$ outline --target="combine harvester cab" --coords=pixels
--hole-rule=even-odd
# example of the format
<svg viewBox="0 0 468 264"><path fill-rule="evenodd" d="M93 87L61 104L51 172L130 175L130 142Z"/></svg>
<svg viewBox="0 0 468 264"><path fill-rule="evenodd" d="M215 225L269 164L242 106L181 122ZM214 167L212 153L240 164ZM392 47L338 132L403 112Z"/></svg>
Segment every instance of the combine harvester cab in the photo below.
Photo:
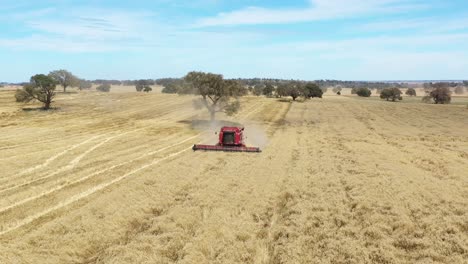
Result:
<svg viewBox="0 0 468 264"><path fill-rule="evenodd" d="M244 129L243 127L230 127L224 126L226 127L222 127L219 133L219 139L218 144L214 145L209 145L195 144L192 149L195 151L197 150L214 151L243 152L261 152L260 148L256 147L247 147L244 143L244 139L243 135Z"/></svg>

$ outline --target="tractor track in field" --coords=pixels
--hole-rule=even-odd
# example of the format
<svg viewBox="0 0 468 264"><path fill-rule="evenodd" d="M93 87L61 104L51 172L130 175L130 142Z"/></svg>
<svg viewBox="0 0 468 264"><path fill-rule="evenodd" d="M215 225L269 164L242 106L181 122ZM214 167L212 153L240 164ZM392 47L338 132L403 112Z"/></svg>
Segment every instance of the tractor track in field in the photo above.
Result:
<svg viewBox="0 0 468 264"><path fill-rule="evenodd" d="M147 158L147 157L164 151L182 144L199 136L202 133L192 136L179 142L159 149L154 151L149 152L137 158L111 166L88 175L68 183L65 185L61 185L51 189L38 195L34 196L28 198L14 203L14 204L1 208L0 209L0 213L2 213L13 208L34 200L63 189L69 186L74 185L89 179L93 177L112 170L119 167L136 162L136 161Z"/></svg>
<svg viewBox="0 0 468 264"><path fill-rule="evenodd" d="M185 209L186 203L191 204L193 202L191 197L197 197L197 195L204 192L204 187L200 187L196 188L197 185L202 186L208 182L212 182L217 178L216 174L210 173L212 174L207 174L203 177L194 181L181 186L181 189L174 192L182 194L173 200L172 199L164 206L165 208L163 212L157 215L158 218L165 217L169 217L173 211L180 209ZM121 244L122 239L127 243L131 243L132 240L137 239L138 233L141 233L152 227L144 221L150 221L150 219L138 219L138 222L145 226L145 229L139 229L137 233L133 233L131 238L126 237L117 239L117 240L110 242L93 254L85 258L85 262L92 262L98 259L105 259L107 251L112 249L112 247ZM198 227L201 227L205 217L205 214L198 219L198 222L194 223L194 230L184 234L184 239L179 246L182 247L189 244L196 239L198 231ZM290 108L290 107L273 112L272 122L268 122L267 127L264 129L268 130L273 126L275 126L279 123L283 123L283 120ZM257 112L263 108L266 104L262 104L259 106L255 106L246 112L253 114ZM210 170L215 169L220 169L218 166L210 167ZM218 159L218 162L223 162L223 159ZM248 118L242 117L243 121ZM154 217L153 215L149 215L149 217ZM274 133L270 134L273 136Z"/></svg>
<svg viewBox="0 0 468 264"><path fill-rule="evenodd" d="M38 141L34 140L24 143L13 145L2 147L0 147L0 150L8 149L12 149L20 147L30 147L34 145L41 145L45 143L60 142L55 135L54 137L46 140L40 140ZM185 105L182 103L177 103L165 102L157 106L162 107L168 107L169 109L164 109L156 115L154 117L152 114L152 118L157 118L167 116L174 112L174 111L170 109L175 107L180 105L181 106ZM105 133L116 129L122 127L121 125L115 125L111 126L105 126L107 127L92 130L92 132L97 133ZM134 114L145 113L145 109L140 109L125 114L130 115ZM65 128L70 129L76 127L81 127L81 125L72 125ZM88 116L88 120L92 120L94 116ZM10 138L2 138L2 141L6 141ZM17 137L10 137L15 138ZM66 138L69 139L71 138Z"/></svg>
<svg viewBox="0 0 468 264"><path fill-rule="evenodd" d="M0 189L0 194L9 191L22 187L30 185L33 183L45 180L61 173L72 170L78 163L90 153L108 142L112 140L130 133L134 133L145 129L154 126L149 126L147 127L140 128L130 131L129 131L116 135L106 138L105 140L93 146L75 158L66 165L58 169L54 172L46 175L42 177L37 178L30 181L19 184L2 189ZM174 122L171 120L164 120L160 122L159 121L158 125L167 124L165 123ZM186 118L187 117L192 116L192 114L188 115L182 115L178 117L182 117ZM20 176L25 175L21 174ZM10 180L12 179L7 179Z"/></svg>
<svg viewBox="0 0 468 264"><path fill-rule="evenodd" d="M207 131L205 130L197 135L158 150L149 152L143 156L123 163L112 166L63 185L57 186L42 193L16 202L0 209L0 214L4 214L9 211L15 208L45 197L68 187L69 186L73 186L92 178L93 177L114 169L128 164L143 158L163 151L170 148L177 146L195 138ZM173 153L163 158L154 160L153 162L143 165L138 169L136 169L129 174L124 174L124 176L119 177L117 181L114 179L106 183L101 183L99 186L103 188L92 188L82 192L82 195L75 195L73 199L69 199L65 202L39 213L29 216L13 225L6 228L4 226L0 234L1 235L8 233L30 223L43 216L51 212L59 209L69 204L84 198L129 176L130 175L148 167L156 164L170 157L177 156ZM248 112L247 117L258 111L264 107L264 103L253 105L253 110ZM181 151L175 153L178 155L191 148L187 148ZM17 188L29 185L29 182L20 186L12 187Z"/></svg>
<svg viewBox="0 0 468 264"><path fill-rule="evenodd" d="M165 160L170 159L192 148L190 147L177 152L170 154L163 158L157 159L150 163L144 165L139 168L132 171L116 178L108 182L103 183L95 186L83 192L74 195L68 199L52 207L28 217L16 223L12 226L7 227L0 230L0 236L4 235L21 227L31 223L40 218L52 212L56 211L73 203L83 199L101 190L119 182L134 174L151 166L153 166Z"/></svg>
<svg viewBox="0 0 468 264"><path fill-rule="evenodd" d="M44 167L48 165L52 161L61 156L63 156L67 152L75 148L77 148L72 146L70 150L66 151L63 151L49 159L43 163L29 169L26 169L25 172L19 172L21 173L16 175L16 176L20 176L32 172L28 170L36 170ZM154 125L160 125L172 122L172 121L169 116L166 119L162 120L157 123L150 126L143 127L138 129L134 131L133 132L141 130L148 128L154 127ZM187 115L180 115L174 118L185 118L189 117L193 115L193 112ZM106 131L113 130L114 130L118 128L121 128L121 126L116 126L109 129ZM168 116L165 114L161 114L159 117ZM109 138L104 141L108 142L108 141L113 139L114 138L110 139ZM1 178L8 178L12 176L10 176L5 176ZM79 161L78 157L75 162ZM104 143L99 143L100 146ZM97 135L99 136L97 137L101 136L103 135Z"/></svg>
<svg viewBox="0 0 468 264"><path fill-rule="evenodd" d="M39 169L46 167L52 162L58 158L79 147L80 146L100 137L100 135L96 136L94 136L87 139L86 140L72 146L57 154L53 156L48 159L43 163L30 168L24 170L20 172L19 172L17 176L21 176L25 174L27 174Z"/></svg>

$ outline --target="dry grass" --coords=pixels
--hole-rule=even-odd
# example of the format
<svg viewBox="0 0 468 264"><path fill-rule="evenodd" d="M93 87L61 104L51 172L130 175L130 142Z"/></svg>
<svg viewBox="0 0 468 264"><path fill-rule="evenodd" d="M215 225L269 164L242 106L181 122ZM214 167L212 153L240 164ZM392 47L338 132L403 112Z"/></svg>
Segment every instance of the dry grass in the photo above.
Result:
<svg viewBox="0 0 468 264"><path fill-rule="evenodd" d="M302 103L281 102L274 99L244 98L243 109L233 118L219 117L227 121L246 124L246 130L253 127L268 136L268 144L261 154L192 152L187 148L201 140L216 140L211 130L205 133L203 128L192 129L190 120L205 120L206 113L192 110L189 96L127 93L123 91L107 94L87 92L60 95L57 101L58 111L23 111L13 101L13 91L0 92L0 263L332 263L465 263L468 258L468 110L460 105L393 104L374 100L356 100L345 97L331 96Z"/></svg>

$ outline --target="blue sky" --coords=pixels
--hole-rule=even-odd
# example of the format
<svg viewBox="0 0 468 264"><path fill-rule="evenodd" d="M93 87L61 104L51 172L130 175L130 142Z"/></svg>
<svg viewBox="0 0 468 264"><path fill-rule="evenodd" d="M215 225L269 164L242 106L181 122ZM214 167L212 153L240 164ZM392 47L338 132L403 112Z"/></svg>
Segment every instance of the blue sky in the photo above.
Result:
<svg viewBox="0 0 468 264"><path fill-rule="evenodd" d="M27 81L31 75L64 68L83 78L126 79L180 77L192 70L220 73L229 78L244 77L265 77L295 79L390 80L441 79L468 79L468 0L308 0L286 1L246 0L231 1L223 0L140 0L128 1L112 0L46 0L40 1L0 0L0 56L2 63L0 70L0 81L12 82Z"/></svg>

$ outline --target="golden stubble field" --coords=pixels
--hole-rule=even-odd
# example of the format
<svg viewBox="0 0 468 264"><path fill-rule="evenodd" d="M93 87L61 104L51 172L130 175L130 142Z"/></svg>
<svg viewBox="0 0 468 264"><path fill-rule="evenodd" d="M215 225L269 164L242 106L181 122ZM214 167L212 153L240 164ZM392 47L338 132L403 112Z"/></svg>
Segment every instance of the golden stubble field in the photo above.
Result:
<svg viewBox="0 0 468 264"><path fill-rule="evenodd" d="M56 104L61 109L47 113L31 109L24 111L13 100L13 91L0 91L0 263L468 263L468 109L461 105L434 105L358 100L348 97L328 96L321 100L290 103L273 99L244 97L241 111L233 117L218 116L223 120L241 123L255 132L249 139L255 143L259 136L268 138L261 154L203 152L191 152L191 145L198 142L215 143L214 128L204 129L205 111L193 111L190 96L128 93L103 94L90 92L60 95Z"/></svg>

